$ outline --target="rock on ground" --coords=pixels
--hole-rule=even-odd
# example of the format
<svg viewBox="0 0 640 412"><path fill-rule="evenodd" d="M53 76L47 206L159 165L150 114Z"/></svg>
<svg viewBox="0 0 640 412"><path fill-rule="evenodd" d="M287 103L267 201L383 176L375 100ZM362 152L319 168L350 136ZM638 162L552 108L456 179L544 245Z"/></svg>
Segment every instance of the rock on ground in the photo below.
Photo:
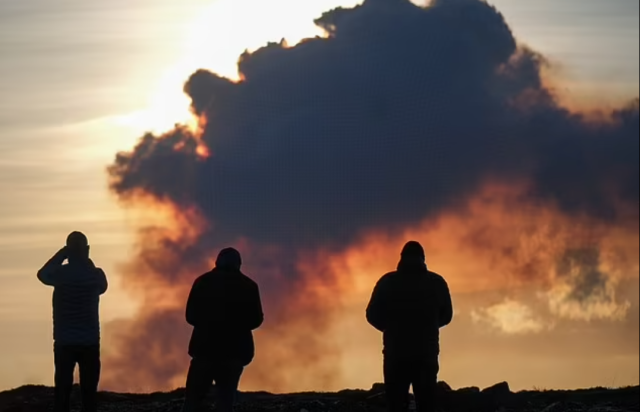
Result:
<svg viewBox="0 0 640 412"><path fill-rule="evenodd" d="M575 391L536 391L513 393L506 382L481 390L477 388L469 388L454 390L444 383L440 384L441 411L446 412L639 412L640 389L636 387L612 390L598 389ZM384 397L384 385L376 384L369 390L348 390L337 393L305 393L285 395L275 395L267 393L240 393L237 412L386 412ZM170 393L132 394L100 393L100 412L180 412L184 390L178 390ZM26 386L0 394L0 412L49 412L53 396L53 389L42 386ZM213 390L203 411L214 411L215 397ZM74 392L74 403L78 404L78 388ZM80 411L77 405L74 412Z"/></svg>

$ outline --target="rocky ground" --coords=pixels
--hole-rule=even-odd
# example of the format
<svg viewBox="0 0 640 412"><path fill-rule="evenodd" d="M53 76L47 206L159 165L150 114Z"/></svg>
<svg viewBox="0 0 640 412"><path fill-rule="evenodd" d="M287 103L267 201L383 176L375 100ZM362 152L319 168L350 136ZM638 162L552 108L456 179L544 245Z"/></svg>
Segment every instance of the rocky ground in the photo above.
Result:
<svg viewBox="0 0 640 412"><path fill-rule="evenodd" d="M531 412L633 412L640 411L639 403L640 391L638 387L611 390L607 389L596 389L576 391L537 391L513 393L506 382L484 390L476 388L452 390L444 383L440 383L441 410L447 412L510 412L514 411ZM286 395L276 395L265 393L244 393L240 395L237 412L385 412L383 385L377 384L370 390L349 390L336 393L306 393ZM159 393L144 395L100 393L101 412L179 412L182 402L183 390L178 390L170 393ZM26 386L0 394L0 412L45 412L50 410L53 393L51 388L39 386ZM214 411L215 398L213 392L204 411ZM77 390L74 396L77 403Z"/></svg>

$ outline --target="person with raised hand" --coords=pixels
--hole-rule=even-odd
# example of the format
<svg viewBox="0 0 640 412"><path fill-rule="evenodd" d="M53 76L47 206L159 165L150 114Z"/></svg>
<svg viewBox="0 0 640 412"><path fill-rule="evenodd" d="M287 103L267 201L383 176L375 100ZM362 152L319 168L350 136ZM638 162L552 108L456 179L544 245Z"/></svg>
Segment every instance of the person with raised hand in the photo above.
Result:
<svg viewBox="0 0 640 412"><path fill-rule="evenodd" d="M91 249L87 238L83 233L75 231L68 235L65 246L55 253L37 273L37 277L43 284L54 287L52 301L53 313L54 363L55 368L54 412L70 412L70 397L73 385L75 366L79 367L81 393L82 397L82 412L97 412L97 393L101 370L100 349L100 322L99 311L100 297L109 289L105 272L94 264L89 255Z"/></svg>

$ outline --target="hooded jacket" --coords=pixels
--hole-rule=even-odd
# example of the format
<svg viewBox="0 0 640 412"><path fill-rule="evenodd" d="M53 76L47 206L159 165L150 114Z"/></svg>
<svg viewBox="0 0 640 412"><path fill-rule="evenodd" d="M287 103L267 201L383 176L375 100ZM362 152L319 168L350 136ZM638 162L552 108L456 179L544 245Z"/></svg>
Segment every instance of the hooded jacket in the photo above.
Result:
<svg viewBox="0 0 640 412"><path fill-rule="evenodd" d="M448 285L442 276L428 270L426 264L418 259L403 258L398 265L397 270L383 276L376 285L366 312L367 321L375 328L383 333L385 355L398 354L431 358L438 355L440 350L439 341L439 329L451 323L453 316L452 301Z"/></svg>
<svg viewBox="0 0 640 412"><path fill-rule="evenodd" d="M193 357L204 357L221 358L238 362L245 366L252 362L255 355L255 348L252 331L258 328L263 324L264 318L258 285L239 270L231 268L223 268L217 267L211 271L201 276L195 281L189 296L186 309L186 321L194 327L189 347L189 355Z"/></svg>

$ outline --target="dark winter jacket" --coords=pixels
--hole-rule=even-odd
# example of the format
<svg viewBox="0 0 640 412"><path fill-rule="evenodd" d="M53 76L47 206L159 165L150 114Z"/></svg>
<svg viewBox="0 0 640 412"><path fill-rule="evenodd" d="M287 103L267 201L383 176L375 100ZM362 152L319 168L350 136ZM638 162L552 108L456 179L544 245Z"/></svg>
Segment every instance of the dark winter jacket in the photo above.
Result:
<svg viewBox="0 0 640 412"><path fill-rule="evenodd" d="M99 312L100 296L106 292L108 288L107 278L103 270L95 266L93 262L89 259L71 262L63 265L64 256L57 254L46 263L37 273L37 277L43 284L54 287L52 302L53 310L54 338L55 344L68 345L98 345L100 341L100 325Z"/></svg>
<svg viewBox="0 0 640 412"><path fill-rule="evenodd" d="M453 317L452 300L447 282L439 275L428 270L424 263L401 260L396 271L387 274L380 279L375 288L366 312L368 323L383 333L384 338L385 355L398 354L431 358L438 355L440 350L439 341L440 329L450 323Z"/></svg>
<svg viewBox="0 0 640 412"><path fill-rule="evenodd" d="M194 327L189 347L189 354L193 357L207 357L218 358L240 362L244 366L248 365L254 359L255 349L252 331L260 327L264 319L259 289L257 284L238 270L216 268L200 277L195 281L188 299L186 311L186 321Z"/></svg>

